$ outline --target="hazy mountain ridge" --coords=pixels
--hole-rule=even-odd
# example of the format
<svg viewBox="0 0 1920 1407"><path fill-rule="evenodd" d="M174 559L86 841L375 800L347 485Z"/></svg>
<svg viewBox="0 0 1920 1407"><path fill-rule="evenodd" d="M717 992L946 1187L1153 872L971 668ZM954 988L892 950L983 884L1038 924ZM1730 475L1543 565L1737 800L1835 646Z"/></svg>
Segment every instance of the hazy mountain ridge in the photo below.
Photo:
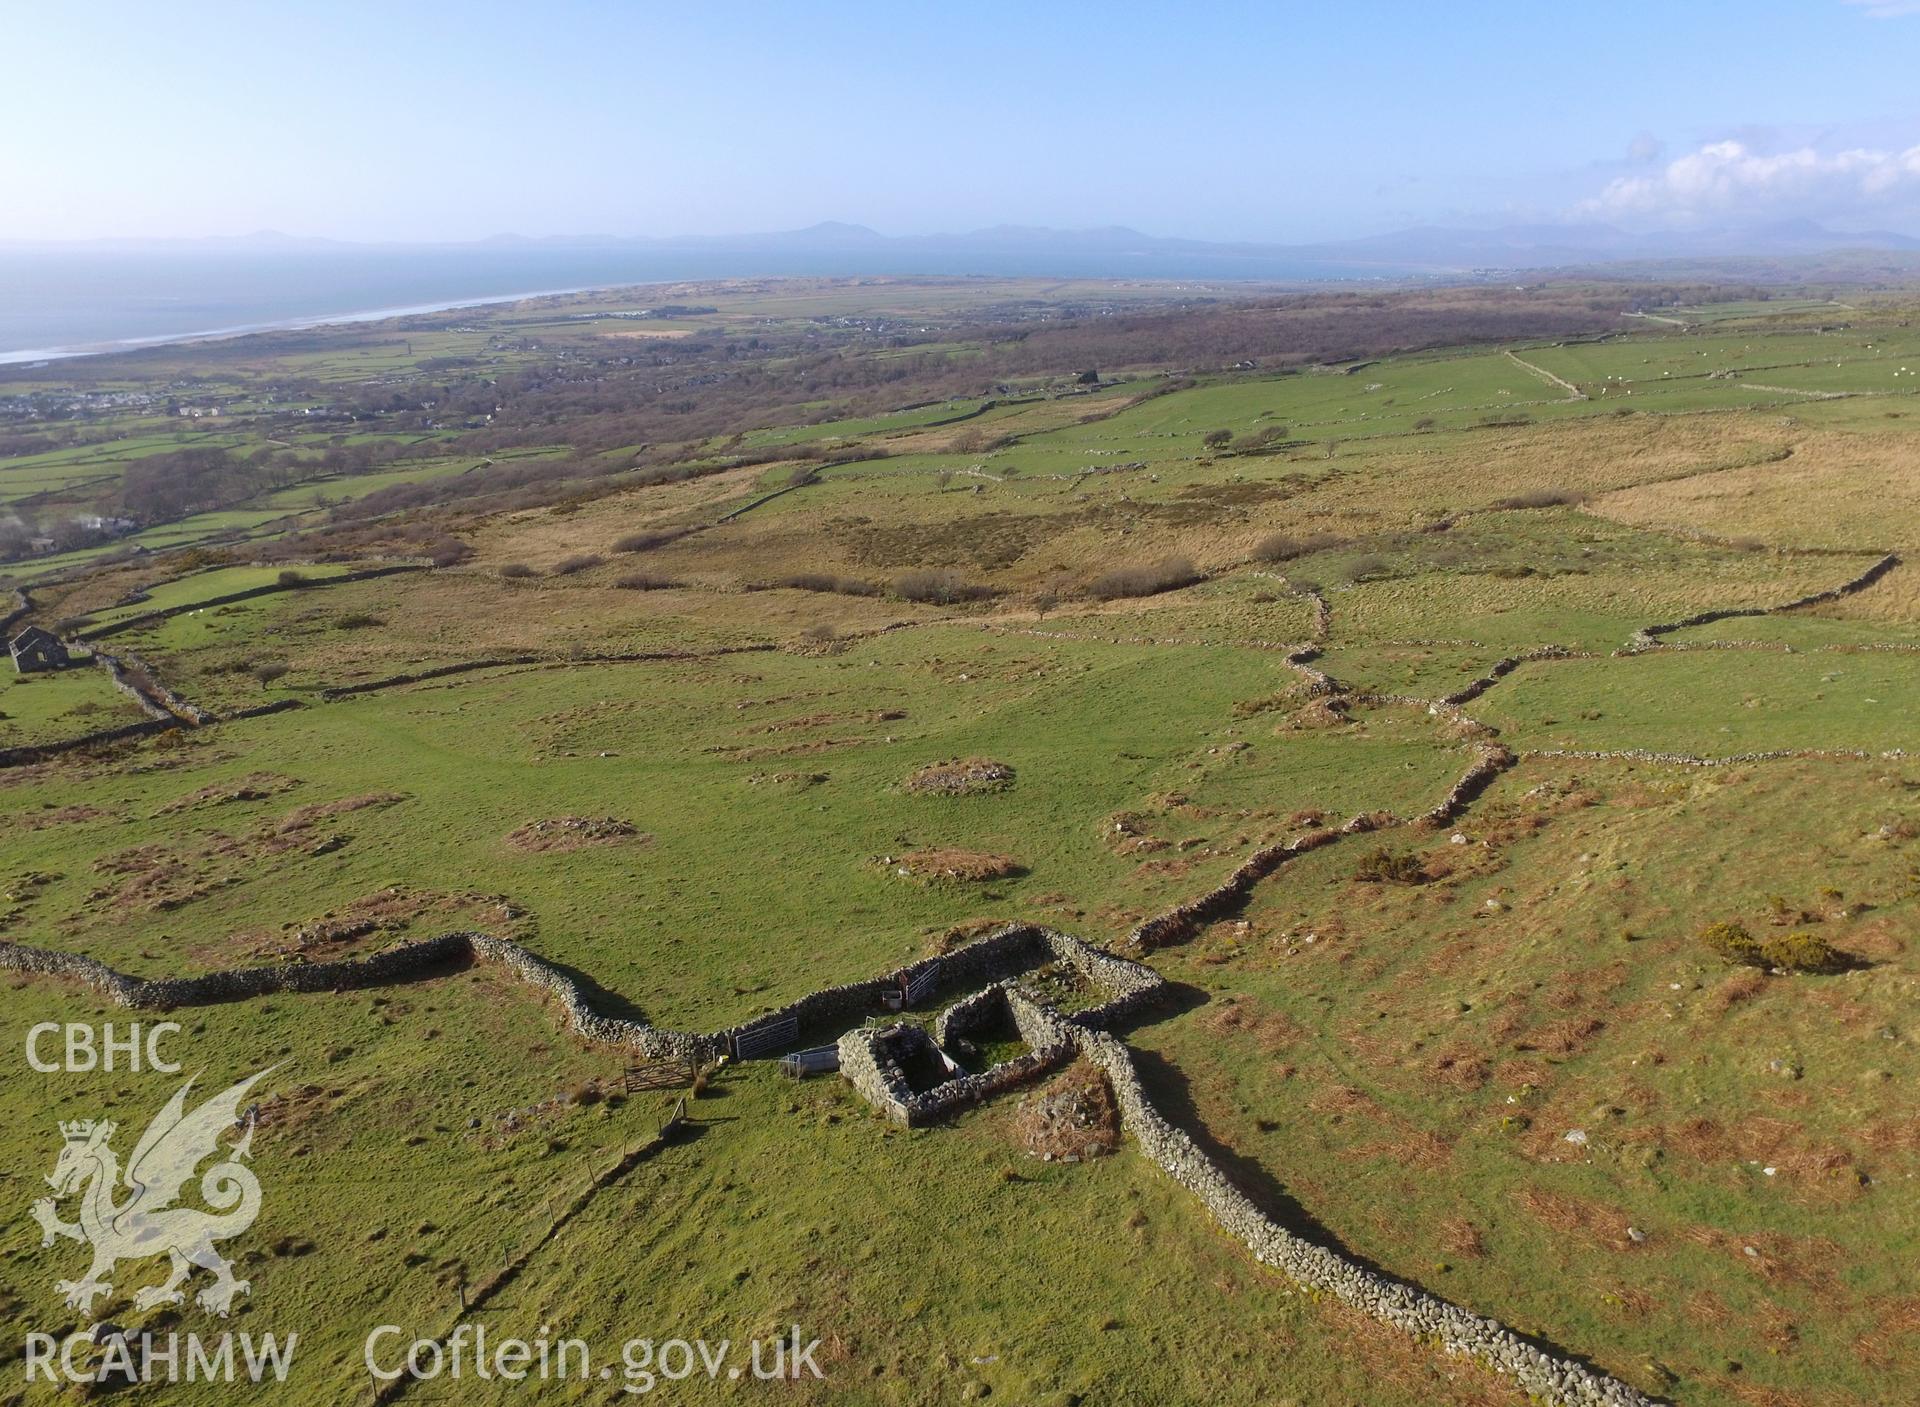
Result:
<svg viewBox="0 0 1920 1407"><path fill-rule="evenodd" d="M794 230L729 235L643 236L589 235L533 237L507 233L473 241L430 243L383 242L363 243L264 231L242 236L163 240L114 239L57 243L0 239L0 252L329 253L375 250L677 250L749 254L886 252L963 255L1016 252L1073 255L1262 258L1423 267L1437 272L1487 268L1553 268L1622 260L1811 255L1847 250L1920 252L1920 238L1889 230L1835 231L1808 219L1742 227L1632 232L1608 224L1519 224L1486 228L1425 226L1344 240L1293 244L1154 236L1120 225L1075 230L1005 224L959 233L893 236L853 222L827 221Z"/></svg>

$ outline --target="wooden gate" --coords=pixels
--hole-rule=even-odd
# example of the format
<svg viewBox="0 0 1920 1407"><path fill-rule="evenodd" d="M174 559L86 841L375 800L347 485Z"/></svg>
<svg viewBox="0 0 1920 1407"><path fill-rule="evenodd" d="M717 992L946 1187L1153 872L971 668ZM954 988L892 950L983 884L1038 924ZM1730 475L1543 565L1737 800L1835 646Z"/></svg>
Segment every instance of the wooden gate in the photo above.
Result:
<svg viewBox="0 0 1920 1407"><path fill-rule="evenodd" d="M629 1094L650 1090L670 1088L692 1083L696 1073L695 1062L689 1058L646 1062L626 1067L624 1074L624 1091Z"/></svg>

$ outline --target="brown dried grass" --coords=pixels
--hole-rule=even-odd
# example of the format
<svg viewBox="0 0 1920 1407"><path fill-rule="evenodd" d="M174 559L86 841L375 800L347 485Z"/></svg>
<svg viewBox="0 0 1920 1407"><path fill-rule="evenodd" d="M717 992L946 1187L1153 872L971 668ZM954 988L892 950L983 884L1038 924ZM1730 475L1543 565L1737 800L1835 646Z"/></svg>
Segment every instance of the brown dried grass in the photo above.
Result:
<svg viewBox="0 0 1920 1407"><path fill-rule="evenodd" d="M1012 857L951 847L929 847L896 857L896 866L915 879L928 883L951 882L973 883L1012 877L1023 872L1023 867Z"/></svg>

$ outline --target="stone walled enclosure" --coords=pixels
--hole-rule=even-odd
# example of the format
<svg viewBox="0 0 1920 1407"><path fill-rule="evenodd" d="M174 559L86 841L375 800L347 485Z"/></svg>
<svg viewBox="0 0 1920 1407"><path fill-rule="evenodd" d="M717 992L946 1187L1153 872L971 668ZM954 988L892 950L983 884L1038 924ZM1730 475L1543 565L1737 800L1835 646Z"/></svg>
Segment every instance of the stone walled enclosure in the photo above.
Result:
<svg viewBox="0 0 1920 1407"><path fill-rule="evenodd" d="M1013 923L941 958L926 959L881 978L815 992L746 1026L792 1015L801 1032L832 1020L861 1020L880 1005L880 997L939 962L944 989L986 984L948 1009L937 1029L951 1035L988 1022L1002 1002L1030 1050L1010 1061L915 1093L886 1052L880 1033L856 1029L838 1044L843 1075L889 1117L907 1126L930 1122L1038 1076L1080 1054L1102 1070L1114 1090L1123 1125L1147 1156L1198 1197L1222 1229L1246 1244L1256 1258L1316 1292L1332 1294L1378 1319L1512 1375L1533 1395L1575 1407L1650 1407L1653 1399L1521 1338L1504 1326L1350 1261L1337 1250L1303 1240L1268 1218L1187 1135L1163 1118L1149 1100L1124 1043L1103 1028L1135 1013L1165 990L1165 981L1150 969L1051 930ZM190 977L146 979L125 975L90 957L0 942L0 968L81 981L124 1007L161 1010L289 992L339 991L418 979L471 962L496 962L555 998L571 1030L653 1058L708 1060L724 1055L737 1028L709 1034L670 1031L596 1012L578 980L518 944L470 931L397 946L364 959L223 970ZM1107 998L1093 1007L1066 1016L1027 997L1005 978L1050 961L1071 965ZM1296 851L1331 841L1337 832L1323 832L1291 846Z"/></svg>

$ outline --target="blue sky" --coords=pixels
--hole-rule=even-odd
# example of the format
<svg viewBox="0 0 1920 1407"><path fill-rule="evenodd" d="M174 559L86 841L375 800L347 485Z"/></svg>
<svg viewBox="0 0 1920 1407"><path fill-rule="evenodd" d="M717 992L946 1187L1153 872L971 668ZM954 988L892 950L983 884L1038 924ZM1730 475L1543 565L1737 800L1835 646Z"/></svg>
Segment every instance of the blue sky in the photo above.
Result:
<svg viewBox="0 0 1920 1407"><path fill-rule="evenodd" d="M1535 3L1001 4L763 3L698 4L388 0L310 4L0 0L0 239L197 236L271 229L352 239L465 239L491 235L728 233L848 219L892 233L927 233L1011 222L1077 228L1110 224L1202 238L1295 241L1363 234L1415 224L1600 219L1644 228L1809 217L1847 228L1920 229L1920 0L1622 0L1582 6Z"/></svg>

